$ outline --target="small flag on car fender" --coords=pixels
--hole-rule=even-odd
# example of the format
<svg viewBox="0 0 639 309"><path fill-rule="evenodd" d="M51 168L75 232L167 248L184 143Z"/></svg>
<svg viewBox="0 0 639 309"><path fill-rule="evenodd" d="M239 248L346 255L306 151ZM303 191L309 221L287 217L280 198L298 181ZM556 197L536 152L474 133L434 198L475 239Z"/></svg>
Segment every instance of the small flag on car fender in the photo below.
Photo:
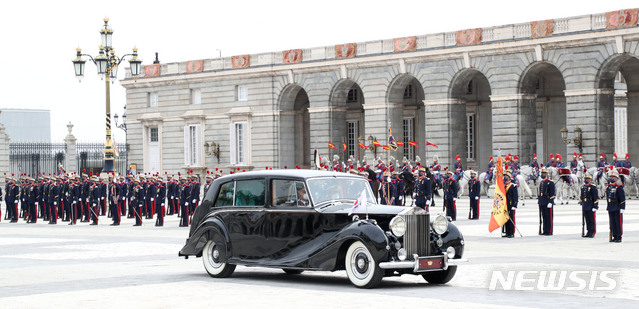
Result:
<svg viewBox="0 0 639 309"><path fill-rule="evenodd" d="M362 192L356 201L355 201L353 206L349 212L348 216L352 215L353 212L362 205L366 205L367 203L366 192L364 189Z"/></svg>

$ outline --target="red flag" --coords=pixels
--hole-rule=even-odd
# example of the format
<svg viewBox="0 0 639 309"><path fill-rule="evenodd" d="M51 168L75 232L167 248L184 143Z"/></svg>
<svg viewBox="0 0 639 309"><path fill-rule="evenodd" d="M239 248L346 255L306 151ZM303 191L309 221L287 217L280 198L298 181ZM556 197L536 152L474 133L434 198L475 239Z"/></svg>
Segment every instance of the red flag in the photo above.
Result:
<svg viewBox="0 0 639 309"><path fill-rule="evenodd" d="M412 146L417 146L420 144L417 142L413 141L409 141L408 144Z"/></svg>
<svg viewBox="0 0 639 309"><path fill-rule="evenodd" d="M378 141L374 140L373 143L373 145L380 147L382 146Z"/></svg>
<svg viewBox="0 0 639 309"><path fill-rule="evenodd" d="M404 146L404 143L401 141L397 141L397 145L400 146Z"/></svg>
<svg viewBox="0 0 639 309"><path fill-rule="evenodd" d="M343 142L342 144L343 148L343 151L346 151L347 147L347 144Z"/></svg>
<svg viewBox="0 0 639 309"><path fill-rule="evenodd" d="M438 148L438 146L434 144L427 141L426 142L427 147L429 145L430 145L436 148Z"/></svg>
<svg viewBox="0 0 639 309"><path fill-rule="evenodd" d="M329 141L328 146L329 148L333 149L337 149L337 147L336 147L330 142Z"/></svg>
<svg viewBox="0 0 639 309"><path fill-rule="evenodd" d="M391 148L389 146L385 145L384 145L381 147L385 150L389 150Z"/></svg>
<svg viewBox="0 0 639 309"><path fill-rule="evenodd" d="M363 148L367 148L367 146L361 142L359 142L358 146L359 144L359 147Z"/></svg>

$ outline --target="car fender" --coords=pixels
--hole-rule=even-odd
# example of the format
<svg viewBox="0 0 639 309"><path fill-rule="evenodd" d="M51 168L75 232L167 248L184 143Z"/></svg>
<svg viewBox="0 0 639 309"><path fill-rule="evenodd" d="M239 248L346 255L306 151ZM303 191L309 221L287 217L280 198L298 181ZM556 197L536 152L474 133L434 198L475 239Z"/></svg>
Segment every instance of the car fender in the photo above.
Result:
<svg viewBox="0 0 639 309"><path fill-rule="evenodd" d="M204 247L209 240L212 240L219 243L223 242L226 249L224 252L225 256L229 256L231 249L229 234L226 226L220 218L216 216L209 216L201 222L193 232L186 245L181 251L181 255L194 255L197 257L201 256Z"/></svg>
<svg viewBox="0 0 639 309"><path fill-rule="evenodd" d="M328 242L324 248L310 259L310 267L318 269L331 270L342 269L344 266L344 260L346 252L351 244L356 241L360 241L366 245L374 259L379 262L388 260L389 256L389 241L383 230L378 226L374 220L360 220L352 223L341 230Z"/></svg>
<svg viewBox="0 0 639 309"><path fill-rule="evenodd" d="M457 227L457 226L453 224L449 224L448 231L442 235L442 239L443 243L439 250L445 250L450 246L454 247L456 252L455 258L462 258L464 251L464 240L463 236L461 232Z"/></svg>

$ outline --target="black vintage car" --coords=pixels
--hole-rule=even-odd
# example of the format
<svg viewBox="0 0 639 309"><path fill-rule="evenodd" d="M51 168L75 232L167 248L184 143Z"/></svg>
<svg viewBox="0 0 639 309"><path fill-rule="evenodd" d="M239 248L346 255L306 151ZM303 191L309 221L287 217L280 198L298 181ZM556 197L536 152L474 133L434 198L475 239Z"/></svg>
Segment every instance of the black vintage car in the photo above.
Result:
<svg viewBox="0 0 639 309"><path fill-rule="evenodd" d="M376 205L368 180L360 176L322 171L300 170L270 170L224 176L214 181L200 206L195 210L188 239L178 255L202 257L205 269L213 277L228 277L234 272L236 265L282 268L287 274L297 274L307 270L337 271L345 270L350 281L357 287L370 288L379 284L383 277L407 274L421 275L430 283L441 284L452 280L459 262L463 261L464 239L459 230L444 215L432 215L418 207ZM355 202L363 195L367 201L353 208Z"/></svg>

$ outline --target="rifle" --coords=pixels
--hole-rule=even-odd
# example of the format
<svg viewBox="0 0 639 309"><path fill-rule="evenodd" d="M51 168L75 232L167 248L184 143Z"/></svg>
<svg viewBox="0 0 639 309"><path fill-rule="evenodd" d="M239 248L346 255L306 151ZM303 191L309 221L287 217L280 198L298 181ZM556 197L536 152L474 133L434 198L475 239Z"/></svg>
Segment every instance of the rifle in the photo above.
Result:
<svg viewBox="0 0 639 309"><path fill-rule="evenodd" d="M581 236L584 237L585 235L584 229L585 221L585 211L582 210L582 225Z"/></svg>
<svg viewBox="0 0 639 309"><path fill-rule="evenodd" d="M538 235L542 235L542 218L541 209L539 209L539 224Z"/></svg>

